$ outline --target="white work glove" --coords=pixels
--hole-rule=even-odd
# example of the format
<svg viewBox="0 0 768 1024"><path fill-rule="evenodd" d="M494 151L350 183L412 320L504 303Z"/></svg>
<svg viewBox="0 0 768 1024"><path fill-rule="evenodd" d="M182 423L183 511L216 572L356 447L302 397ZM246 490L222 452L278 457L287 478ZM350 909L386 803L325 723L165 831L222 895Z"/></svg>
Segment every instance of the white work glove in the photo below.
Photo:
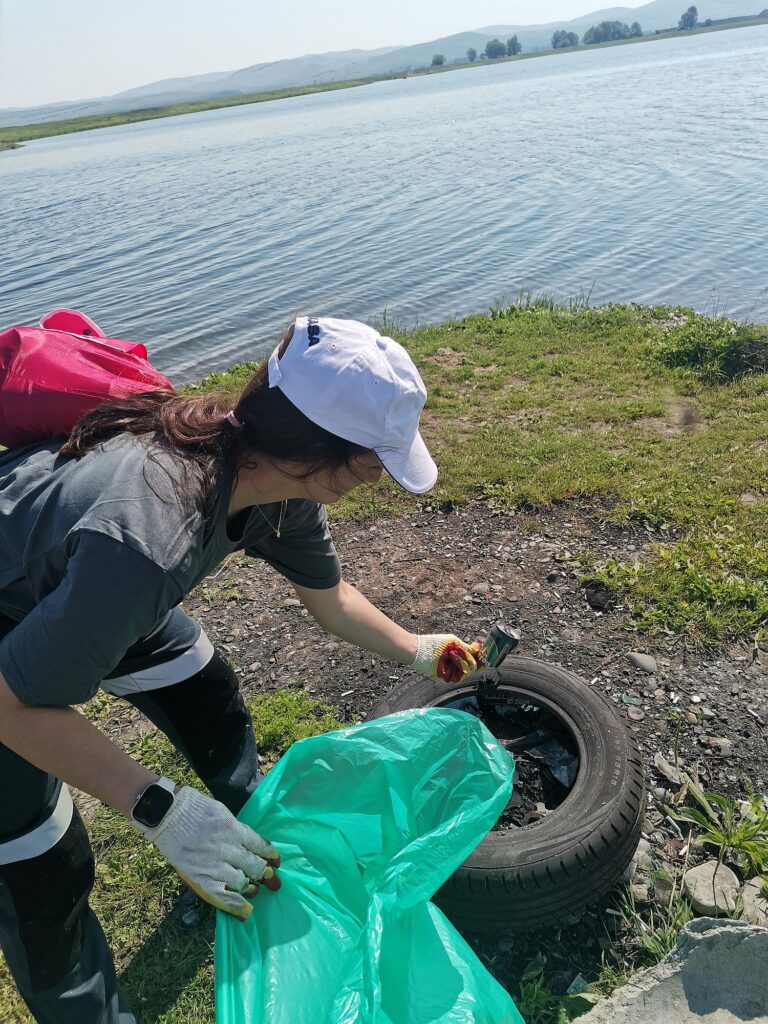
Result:
<svg viewBox="0 0 768 1024"><path fill-rule="evenodd" d="M471 673L477 670L480 664L478 657L482 645L478 640L468 644L451 634L427 634L418 636L418 649L411 667L425 676L452 684L461 682Z"/></svg>
<svg viewBox="0 0 768 1024"><path fill-rule="evenodd" d="M183 787L174 797L174 802L157 828L149 828L132 819L134 826L146 836L168 860L188 886L201 898L219 909L244 920L251 914L252 906L245 897L255 895L259 888L257 882L261 881L271 890L279 889L281 883L274 870L280 862L277 850L257 833L238 821L223 804L190 787Z"/></svg>

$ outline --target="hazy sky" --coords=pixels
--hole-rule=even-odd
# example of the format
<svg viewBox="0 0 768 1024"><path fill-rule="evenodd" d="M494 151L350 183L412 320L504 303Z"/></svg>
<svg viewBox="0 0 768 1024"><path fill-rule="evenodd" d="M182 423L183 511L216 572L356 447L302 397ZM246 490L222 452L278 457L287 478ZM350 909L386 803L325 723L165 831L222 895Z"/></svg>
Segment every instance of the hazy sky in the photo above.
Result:
<svg viewBox="0 0 768 1024"><path fill-rule="evenodd" d="M104 96L160 79L216 71L234 70L252 64L316 52L410 44L495 24L537 24L570 18L614 5L608 0L381 0L293 0L264 2L260 0L0 0L0 107L23 106ZM636 8L648 0L619 0L618 6Z"/></svg>

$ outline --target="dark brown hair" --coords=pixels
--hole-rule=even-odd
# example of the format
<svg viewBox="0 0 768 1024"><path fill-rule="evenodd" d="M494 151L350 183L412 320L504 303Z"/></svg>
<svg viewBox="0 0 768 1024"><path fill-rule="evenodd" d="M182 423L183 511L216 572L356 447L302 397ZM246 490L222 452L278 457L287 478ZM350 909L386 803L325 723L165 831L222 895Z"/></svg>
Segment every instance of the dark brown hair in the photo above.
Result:
<svg viewBox="0 0 768 1024"><path fill-rule="evenodd" d="M97 445L122 432L149 436L154 444L178 456L183 467L194 462L202 473L204 498L214 489L224 470L250 464L260 454L296 464L296 479L303 479L320 470L329 469L332 473L348 464L355 455L366 453L369 449L339 437L312 422L276 387L269 388L266 360L259 367L238 398L220 391L197 396L185 396L166 391L155 391L105 403L85 414L72 430L60 453L66 456L81 457ZM280 341L279 358L283 355L293 335L292 326ZM189 498L189 475L186 471L178 485L182 493ZM233 427L226 418L232 409L242 428Z"/></svg>

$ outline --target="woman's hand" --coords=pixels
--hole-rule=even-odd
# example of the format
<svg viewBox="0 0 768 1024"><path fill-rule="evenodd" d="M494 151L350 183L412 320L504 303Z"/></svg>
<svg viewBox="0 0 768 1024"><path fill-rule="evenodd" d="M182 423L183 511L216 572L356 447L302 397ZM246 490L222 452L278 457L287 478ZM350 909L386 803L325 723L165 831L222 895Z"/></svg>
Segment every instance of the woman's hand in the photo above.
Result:
<svg viewBox="0 0 768 1024"><path fill-rule="evenodd" d="M190 787L183 787L174 797L174 802L157 828L148 828L132 819L133 824L154 844L172 865L187 885L201 898L219 909L244 920L251 914L252 906L245 897L253 897L259 891L259 881L273 891L280 888L280 880L275 871L280 862L277 850L257 833L238 821L224 805Z"/></svg>
<svg viewBox="0 0 768 1024"><path fill-rule="evenodd" d="M481 647L479 640L468 644L452 634L429 634L419 635L417 653L411 667L426 676L453 684L462 682L470 673L474 672L480 667L479 654Z"/></svg>

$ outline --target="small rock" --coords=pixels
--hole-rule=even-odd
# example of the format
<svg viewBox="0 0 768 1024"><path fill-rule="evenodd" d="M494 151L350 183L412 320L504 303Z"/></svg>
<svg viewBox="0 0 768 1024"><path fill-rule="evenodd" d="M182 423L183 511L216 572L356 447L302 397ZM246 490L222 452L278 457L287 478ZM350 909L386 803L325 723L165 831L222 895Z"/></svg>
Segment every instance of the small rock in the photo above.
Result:
<svg viewBox="0 0 768 1024"><path fill-rule="evenodd" d="M742 891L742 896L744 909L740 919L750 924L768 927L768 899L764 892L763 879L759 876L748 881Z"/></svg>
<svg viewBox="0 0 768 1024"><path fill-rule="evenodd" d="M682 785L684 781L678 769L669 764L659 751L654 756L654 765L659 772L666 778L675 785Z"/></svg>
<svg viewBox="0 0 768 1024"><path fill-rule="evenodd" d="M674 883L672 879L664 876L659 876L653 879L651 894L654 901L660 906L666 907L669 903Z"/></svg>
<svg viewBox="0 0 768 1024"><path fill-rule="evenodd" d="M474 584L472 588L472 593L476 595L487 595L490 591L490 583L483 581Z"/></svg>
<svg viewBox="0 0 768 1024"><path fill-rule="evenodd" d="M698 721L698 716L694 712L688 711L685 716L687 721L692 724L696 724Z"/></svg>
<svg viewBox="0 0 768 1024"><path fill-rule="evenodd" d="M658 667L655 657L638 652L629 652L627 656L631 664L635 667L649 674L657 673Z"/></svg>
<svg viewBox="0 0 768 1024"><path fill-rule="evenodd" d="M633 862L636 866L638 871L643 872L649 872L652 867L651 849L650 844L647 840L641 838L636 851L633 857Z"/></svg>
<svg viewBox="0 0 768 1024"><path fill-rule="evenodd" d="M721 737L717 737L709 740L708 743L719 756L725 758L733 756L733 744L731 740Z"/></svg>
<svg viewBox="0 0 768 1024"><path fill-rule="evenodd" d="M585 597L588 604L594 609L598 611L606 611L612 609L615 604L615 595L606 587L598 585L588 585L585 590Z"/></svg>
<svg viewBox="0 0 768 1024"><path fill-rule="evenodd" d="M703 717L708 720L714 719L716 717L716 713L710 708L703 708L702 713Z"/></svg>
<svg viewBox="0 0 768 1024"><path fill-rule="evenodd" d="M753 506L761 504L766 500L764 496L751 492L745 492L740 495L740 500L743 505Z"/></svg>
<svg viewBox="0 0 768 1024"><path fill-rule="evenodd" d="M547 582L552 583L556 581L561 578L561 574L558 570L553 570L548 573L546 577Z"/></svg>
<svg viewBox="0 0 768 1024"><path fill-rule="evenodd" d="M301 607L301 601L296 598L287 598L282 601L280 607L284 608Z"/></svg>
<svg viewBox="0 0 768 1024"><path fill-rule="evenodd" d="M645 713L640 707L629 706L627 710L627 716L630 720L639 722L645 718Z"/></svg>
<svg viewBox="0 0 768 1024"><path fill-rule="evenodd" d="M182 927L186 929L195 929L199 927L202 921L206 906L203 902L195 893L190 890L186 890L182 895L180 903L180 919Z"/></svg>
<svg viewBox="0 0 768 1024"><path fill-rule="evenodd" d="M649 885L642 883L633 883L630 888L632 895L636 901L644 903L649 902L650 896Z"/></svg>
<svg viewBox="0 0 768 1024"><path fill-rule="evenodd" d="M710 860L688 870L683 879L683 887L695 910L700 914L707 916L716 916L720 914L732 912L736 906L736 898L740 889L738 880L733 871L723 864L718 867L717 861Z"/></svg>
<svg viewBox="0 0 768 1024"><path fill-rule="evenodd" d="M537 802L534 809L527 812L525 819L526 824L543 819L549 812L544 803L540 802Z"/></svg>

